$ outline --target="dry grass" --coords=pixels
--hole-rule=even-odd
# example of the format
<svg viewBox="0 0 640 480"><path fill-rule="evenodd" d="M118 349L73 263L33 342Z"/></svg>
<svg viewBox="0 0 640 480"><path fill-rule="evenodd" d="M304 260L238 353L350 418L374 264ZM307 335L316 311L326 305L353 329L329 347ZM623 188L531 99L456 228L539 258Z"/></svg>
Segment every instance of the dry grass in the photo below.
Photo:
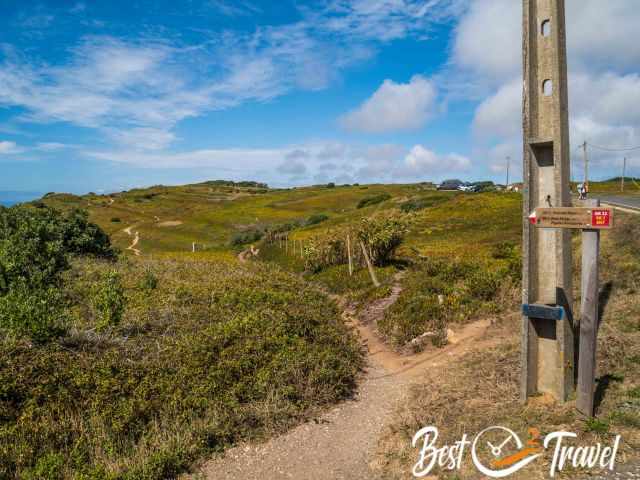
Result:
<svg viewBox="0 0 640 480"><path fill-rule="evenodd" d="M538 427L542 434L560 430L577 432L580 445L590 445L599 442L610 443L617 434L622 435L623 441L618 458L619 463L640 458L640 299L638 295L638 276L631 274L640 262L640 223L638 217L620 215L618 225L614 231L603 236L601 269L602 283L601 302L603 313L598 343L597 421L586 420L574 408L574 401L561 406L545 401L544 397L532 399L526 407L519 402L520 348L519 342L520 316L516 311L497 322L489 333L497 338L498 346L492 350L471 352L464 357L458 369L433 373L432 381L414 387L405 405L398 411L396 420L387 430L380 444L377 465L385 478L407 479L419 452L410 445L413 434L423 426L433 425L439 428L441 436L438 445L451 444L466 433L472 436L489 426L505 425L525 437L528 427ZM551 453L546 451L543 461L535 462L511 478L534 479L548 478ZM472 465L469 457L460 472L435 472L443 478L483 479ZM576 477L579 472L565 471L562 477Z"/></svg>

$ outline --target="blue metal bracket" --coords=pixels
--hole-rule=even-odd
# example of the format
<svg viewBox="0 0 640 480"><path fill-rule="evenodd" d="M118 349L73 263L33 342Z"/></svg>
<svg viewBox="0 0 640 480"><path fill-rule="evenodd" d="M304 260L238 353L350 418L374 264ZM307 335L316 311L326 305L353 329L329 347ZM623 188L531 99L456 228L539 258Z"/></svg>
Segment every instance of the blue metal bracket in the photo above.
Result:
<svg viewBox="0 0 640 480"><path fill-rule="evenodd" d="M554 320L559 321L563 319L565 315L565 311L563 307L558 306L556 307L538 304L523 304L522 309L523 315L532 318Z"/></svg>

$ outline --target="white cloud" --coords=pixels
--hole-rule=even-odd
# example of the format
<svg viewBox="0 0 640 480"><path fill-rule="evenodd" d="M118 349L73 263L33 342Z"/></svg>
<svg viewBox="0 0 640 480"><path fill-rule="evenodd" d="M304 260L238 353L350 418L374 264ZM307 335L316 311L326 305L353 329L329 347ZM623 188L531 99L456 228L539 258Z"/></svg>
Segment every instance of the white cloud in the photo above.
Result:
<svg viewBox="0 0 640 480"><path fill-rule="evenodd" d="M422 127L431 115L434 108L437 94L436 89L432 82L420 75L416 75L406 84L399 84L387 79L371 97L355 110L346 114L341 120L341 125L350 130L372 133L378 133L401 130L410 130Z"/></svg>
<svg viewBox="0 0 640 480"><path fill-rule="evenodd" d="M581 168L581 158L575 147L585 140L595 145L614 146L631 146L640 144L640 113L630 106L640 104L640 77L637 66L640 55L640 43L627 41L640 19L640 13L634 0L623 0L605 3L595 0L567 0L567 25L569 68L570 136L575 167ZM457 29L452 60L453 69L446 73L473 86L467 88L473 99L478 92L486 92L485 97L476 109L473 123L477 153L486 159L489 170L495 173L504 172L505 155L513 156L515 165L519 165L522 152L522 126L521 20L520 6L509 0L474 0L469 10L461 19ZM621 154L592 149L590 154L597 176L616 175ZM494 17L495 12L502 12L498 17Z"/></svg>
<svg viewBox="0 0 640 480"><path fill-rule="evenodd" d="M0 155L8 155L21 153L23 150L22 148L18 147L16 143L11 141L0 141Z"/></svg>
<svg viewBox="0 0 640 480"><path fill-rule="evenodd" d="M512 137L521 134L522 128L522 82L519 80L515 80L510 83L501 86L496 93L485 100L477 107L474 120L474 130L478 133L485 136Z"/></svg>
<svg viewBox="0 0 640 480"><path fill-rule="evenodd" d="M463 172L471 168L471 162L467 157L453 153L442 155L436 153L428 149L421 145L415 145L404 159L406 171L410 172L414 172L422 174L433 174L433 175L451 172Z"/></svg>
<svg viewBox="0 0 640 480"><path fill-rule="evenodd" d="M288 177L287 184L325 183L331 181L338 183L368 182L385 182L401 180L416 181L441 178L451 172L466 173L471 165L469 158L456 154L437 154L420 145L409 149L397 144L363 145L352 145L328 141L270 149L206 149L171 153L138 150L88 151L82 152L87 157L146 168L212 168L224 172L225 178L241 178L249 171L269 183L282 184L282 176Z"/></svg>
<svg viewBox="0 0 640 480"><path fill-rule="evenodd" d="M211 167L218 168L222 171L232 171L245 172L257 169L273 169L282 161L288 150L278 149L204 149L174 153L160 152L148 152L124 150L118 151L86 151L85 155L98 159L106 160L118 163L129 164L139 167L168 168Z"/></svg>
<svg viewBox="0 0 640 480"><path fill-rule="evenodd" d="M60 63L50 64L5 46L0 48L0 106L22 107L27 112L20 117L23 121L38 122L60 121L100 130L110 139L136 149L162 149L175 140L172 131L181 120L211 111L231 108L245 102L269 100L295 89L316 90L325 88L338 78L345 68L371 58L381 44L400 38L424 36L432 22L448 18L458 11L463 0L359 0L328 0L313 9L299 6L300 19L293 23L258 27L252 32L232 31L203 33L206 38L199 43L189 45L164 39L134 38L123 40L105 36L83 38ZM257 8L249 1L211 0L210 5L218 11L232 15L255 12ZM68 12L81 13L87 6L83 3L76 3Z"/></svg>
<svg viewBox="0 0 640 480"><path fill-rule="evenodd" d="M357 178L364 180L378 180L391 178L396 170L406 152L406 148L392 144L377 145L364 148L357 152L353 152L352 155L360 160L360 165L357 174Z"/></svg>
<svg viewBox="0 0 640 480"><path fill-rule="evenodd" d="M78 2L68 11L72 14L78 14L84 12L86 9L86 4L82 2Z"/></svg>
<svg viewBox="0 0 640 480"><path fill-rule="evenodd" d="M119 144L128 147L139 150L161 150L167 148L176 138L174 133L161 128L139 127L126 130L122 129L121 130L115 129L110 132L110 136Z"/></svg>
<svg viewBox="0 0 640 480"><path fill-rule="evenodd" d="M505 77L509 78L519 71L521 63L521 43L518 39L521 35L522 2L511 0L476 0L471 3L469 11L462 17L456 29L453 51L453 60L458 67L470 70L479 75L485 76L494 82L498 82Z"/></svg>
<svg viewBox="0 0 640 480"><path fill-rule="evenodd" d="M383 41L389 41L405 37L412 34L418 34L421 38L427 34L430 26L434 21L441 21L452 17L460 12L467 0L388 0L329 0L323 13L314 19L321 27L329 33L344 35L350 38L372 38Z"/></svg>
<svg viewBox="0 0 640 480"><path fill-rule="evenodd" d="M207 5L222 14L229 17L244 16L260 13L262 10L258 7L249 1L233 0L232 1L226 0L209 0Z"/></svg>
<svg viewBox="0 0 640 480"><path fill-rule="evenodd" d="M621 71L630 69L637 70L637 66L640 62L640 43L632 40L638 36L638 25L640 14L637 0L618 0L606 2L599 0L567 0L566 8L569 62L574 68L591 71L615 69Z"/></svg>
<svg viewBox="0 0 640 480"><path fill-rule="evenodd" d="M50 152L62 150L67 148L74 147L69 145L57 142L40 142L33 148L36 150L46 152Z"/></svg>
<svg viewBox="0 0 640 480"><path fill-rule="evenodd" d="M279 172L289 176L298 177L304 175L307 171L307 167L304 161L308 161L311 157L311 153L304 149L295 149L285 155L285 160L276 168Z"/></svg>

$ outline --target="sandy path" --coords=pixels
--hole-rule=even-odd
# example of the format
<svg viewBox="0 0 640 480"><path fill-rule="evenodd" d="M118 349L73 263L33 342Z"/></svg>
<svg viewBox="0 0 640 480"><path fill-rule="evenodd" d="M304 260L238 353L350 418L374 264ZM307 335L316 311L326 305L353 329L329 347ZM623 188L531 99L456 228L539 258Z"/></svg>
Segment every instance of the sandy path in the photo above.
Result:
<svg viewBox="0 0 640 480"><path fill-rule="evenodd" d="M375 456L378 438L389 421L398 403L406 397L412 382L425 382L429 377L439 375L458 358L472 348L487 346L492 340L483 337L491 322L481 321L465 326L453 336L451 345L439 350L429 349L417 355L403 356L390 349L377 336L372 325L396 299L401 289L397 286L392 289L391 296L373 303L362 315L365 322L356 317L353 309L343 305L343 319L357 329L368 352L368 366L356 397L335 407L321 416L263 444L243 444L228 450L224 456L215 458L203 465L198 473L207 479L252 480L300 479L317 480L354 480L378 478L370 466Z"/></svg>
<svg viewBox="0 0 640 480"><path fill-rule="evenodd" d="M134 236L132 243L125 249L132 251L136 256L140 256L142 252L138 249L134 247L136 247L138 243L140 238L138 230L137 232L136 230L135 235L132 231L133 225L122 230L130 236Z"/></svg>

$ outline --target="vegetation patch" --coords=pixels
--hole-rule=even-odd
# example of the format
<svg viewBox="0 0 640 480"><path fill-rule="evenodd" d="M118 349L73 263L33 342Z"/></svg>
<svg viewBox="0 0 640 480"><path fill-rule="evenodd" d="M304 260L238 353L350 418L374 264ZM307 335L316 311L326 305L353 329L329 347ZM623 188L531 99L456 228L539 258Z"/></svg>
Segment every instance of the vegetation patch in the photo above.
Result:
<svg viewBox="0 0 640 480"><path fill-rule="evenodd" d="M387 212L368 217L362 218L355 228L349 229L338 228L326 231L322 234L308 239L303 250L303 258L306 271L317 273L328 267L345 264L349 261L349 254L354 265L366 265L365 252L371 263L377 266L383 266L387 264L407 233L410 218Z"/></svg>
<svg viewBox="0 0 640 480"><path fill-rule="evenodd" d="M403 290L396 303L389 308L378 325L380 332L388 338L397 346L401 346L429 331L436 346L446 343L446 333L449 323L458 323L467 322L482 313L496 313L504 308L514 296L513 292L518 282L512 277L509 270L495 265L462 260L441 258L442 259L424 259L412 267L403 278Z"/></svg>
<svg viewBox="0 0 640 480"><path fill-rule="evenodd" d="M15 207L0 210L0 478L51 479L150 479L173 478L201 455L221 450L239 440L270 435L305 419L313 410L351 396L362 361L360 346L341 321L335 303L300 279L271 265L240 265L222 260L166 259L144 262L116 258L106 235L80 212L61 213L48 208Z"/></svg>
<svg viewBox="0 0 640 480"><path fill-rule="evenodd" d="M391 195L386 193L382 193L377 195L365 197L358 202L357 207L359 209L379 204L390 199Z"/></svg>
<svg viewBox="0 0 640 480"><path fill-rule="evenodd" d="M355 388L355 377L362 364L360 347L341 322L335 305L296 277L268 265L243 267L226 263L178 261L105 263L100 261L78 260L67 274L64 291L71 303L69 335L36 347L28 341L3 337L0 344L0 478L98 478L157 479L175 476L199 456L222 449L240 439L269 435L305 418L310 410L350 396ZM156 280L154 289L149 288L149 271ZM122 291L127 299L124 313L120 301ZM114 279L115 269L123 290Z"/></svg>
<svg viewBox="0 0 640 480"><path fill-rule="evenodd" d="M306 220L305 224L308 226L316 225L321 223L324 222L329 219L329 216L328 216L324 214L315 214L311 216Z"/></svg>
<svg viewBox="0 0 640 480"><path fill-rule="evenodd" d="M436 206L441 204L447 201L451 198L451 195L435 194L425 197L412 199L405 202L400 205L400 210L406 213L413 212Z"/></svg>

